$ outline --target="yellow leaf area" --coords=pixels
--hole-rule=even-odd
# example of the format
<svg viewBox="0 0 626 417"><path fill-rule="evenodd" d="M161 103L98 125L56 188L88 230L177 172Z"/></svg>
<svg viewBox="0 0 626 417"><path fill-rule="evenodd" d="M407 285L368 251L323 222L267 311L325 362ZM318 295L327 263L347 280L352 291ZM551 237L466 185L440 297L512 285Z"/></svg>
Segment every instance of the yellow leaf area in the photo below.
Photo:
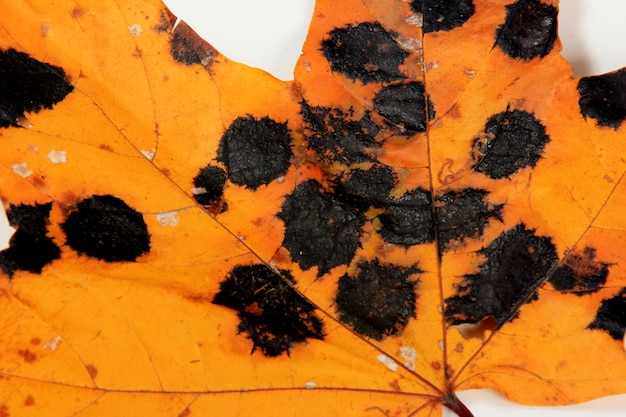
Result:
<svg viewBox="0 0 626 417"><path fill-rule="evenodd" d="M284 82L224 57L155 0L56 1L14 0L3 6L0 27L0 194L16 234L1 255L0 416L27 416L434 416L445 406L464 417L472 414L454 395L458 390L493 387L519 403L551 405L572 403L626 391L626 360L622 341L626 327L626 283L623 250L626 244L625 71L577 80L561 55L556 32L557 1L533 0L415 1L387 0L318 1L293 82Z"/></svg>

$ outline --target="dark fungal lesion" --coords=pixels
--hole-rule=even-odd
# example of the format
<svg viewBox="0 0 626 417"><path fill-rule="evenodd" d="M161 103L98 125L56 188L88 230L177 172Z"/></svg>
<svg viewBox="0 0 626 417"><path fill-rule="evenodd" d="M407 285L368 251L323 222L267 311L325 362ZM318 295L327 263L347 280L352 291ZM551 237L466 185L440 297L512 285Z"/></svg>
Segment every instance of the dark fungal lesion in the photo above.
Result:
<svg viewBox="0 0 626 417"><path fill-rule="evenodd" d="M428 122L435 118L435 111L434 106L425 93L424 85L420 80L406 83L390 85L383 87L375 96L373 102L374 107L391 125L399 127L402 131L406 130L408 134L426 131Z"/></svg>
<svg viewBox="0 0 626 417"><path fill-rule="evenodd" d="M567 254L562 260L560 266L549 276L549 281L555 290L565 293L570 293L579 296L591 294L600 290L606 282L608 276L610 264L600 261L596 259L596 249L587 245L581 252L574 251Z"/></svg>
<svg viewBox="0 0 626 417"><path fill-rule="evenodd" d="M109 262L131 262L136 261L138 257L150 251L150 235L142 215L119 198L111 195L94 195L80 201L69 214L61 227L66 236L66 244L80 254Z"/></svg>
<svg viewBox="0 0 626 417"><path fill-rule="evenodd" d="M209 164L205 167L199 170L198 174L193 179L193 196L197 203L205 207L210 213L214 215L227 210L227 205L224 199L224 191L226 180L226 172L220 167Z"/></svg>
<svg viewBox="0 0 626 417"><path fill-rule="evenodd" d="M396 43L393 37L393 33L388 31L377 22L364 22L352 25L348 25L342 28L336 28L329 32L327 39L323 40L321 46L321 51L330 64L331 69L353 80L358 80L365 84L370 83L389 82L406 78L399 68L409 54Z"/></svg>
<svg viewBox="0 0 626 417"><path fill-rule="evenodd" d="M472 169L482 173L493 179L501 179L506 178L527 167L534 167L540 159L545 147L550 140L543 125L532 113L521 110L508 110L492 115L486 122L483 134L475 139L473 144L472 155L474 162Z"/></svg>
<svg viewBox="0 0 626 417"><path fill-rule="evenodd" d="M243 117L239 117L232 122L222 136L218 148L216 160L225 166L228 180L233 183L254 190L273 181L286 174L290 166L293 153L291 147L291 134L286 124L278 122L268 117L256 118L250 115Z"/></svg>
<svg viewBox="0 0 626 417"><path fill-rule="evenodd" d="M0 269L11 278L17 270L40 274L45 266L55 260L60 258L61 252L59 247L48 235L49 218L52 207L52 203L24 205L10 205L6 212L9 224L16 229L9 242L9 247L0 252Z"/></svg>
<svg viewBox="0 0 626 417"><path fill-rule="evenodd" d="M591 329L601 330L609 334L613 339L621 341L624 337L626 330L626 288L622 288L617 294L612 297L603 300L597 312L594 320L589 324L588 328Z"/></svg>
<svg viewBox="0 0 626 417"><path fill-rule="evenodd" d="M237 329L253 342L252 353L258 348L265 356L274 357L286 353L296 344L304 343L309 339L324 339L323 323L316 313L316 307L297 292L293 286L295 282L289 271L283 270L275 271L263 264L253 264L249 265L239 265L233 268L224 280L220 283L220 287L212 302L235 310L240 321Z"/></svg>
<svg viewBox="0 0 626 417"><path fill-rule="evenodd" d="M496 30L496 45L511 58L527 61L537 57L542 58L552 51L557 37L557 8L538 0L520 0L507 6L507 14L505 22Z"/></svg>
<svg viewBox="0 0 626 417"><path fill-rule="evenodd" d="M44 109L50 109L72 92L74 88L63 69L59 67L39 61L22 52L18 52L14 49L0 50L0 91L2 91L2 99L0 103L0 128L24 126L26 117L25 113L32 112L38 112Z"/></svg>
<svg viewBox="0 0 626 417"><path fill-rule="evenodd" d="M536 289L543 283L548 275L556 266L558 259L555 246L550 238L536 235L534 231L529 229L522 223L503 233L486 247L478 252L485 258L478 273L465 275L462 282L456 286L456 294L445 299L445 317L449 325L456 325L466 323L477 323L490 316L496 320L498 327L518 317L518 309L522 304L531 302L537 299Z"/></svg>
<svg viewBox="0 0 626 417"><path fill-rule="evenodd" d="M353 328L357 333L377 340L381 340L386 337L400 334L410 320L416 318L417 290L420 270L416 267L405 267L389 264L381 264L378 260L358 262L355 275L344 274L339 280L335 301L339 320Z"/></svg>
<svg viewBox="0 0 626 417"><path fill-rule="evenodd" d="M463 26L475 12L475 7L472 0L413 0L410 4L413 11L417 13L421 13L423 17L423 29L424 33L428 33L442 31L448 31Z"/></svg>
<svg viewBox="0 0 626 417"><path fill-rule="evenodd" d="M579 95L579 108L583 117L595 119L597 126L618 129L626 118L626 67L617 71L601 75L580 78L577 88Z"/></svg>

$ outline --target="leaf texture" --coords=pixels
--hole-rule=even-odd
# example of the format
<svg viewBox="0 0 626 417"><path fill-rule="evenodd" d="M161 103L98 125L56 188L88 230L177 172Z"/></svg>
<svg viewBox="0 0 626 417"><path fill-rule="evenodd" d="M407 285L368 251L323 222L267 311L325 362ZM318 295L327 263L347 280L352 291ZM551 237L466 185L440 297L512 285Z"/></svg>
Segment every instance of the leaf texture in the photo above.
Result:
<svg viewBox="0 0 626 417"><path fill-rule="evenodd" d="M566 404L626 391L624 346L626 285L622 248L626 242L624 160L626 70L578 79L559 53L556 1L524 0L425 1L373 0L318 1L293 82L284 82L225 57L156 1L10 1L0 21L0 192L15 233L8 249L0 252L2 324L0 366L0 415L90 416L151 414L158 416L229 415L429 416L446 406L462 417L472 414L454 395L459 390L492 386L520 404Z"/></svg>

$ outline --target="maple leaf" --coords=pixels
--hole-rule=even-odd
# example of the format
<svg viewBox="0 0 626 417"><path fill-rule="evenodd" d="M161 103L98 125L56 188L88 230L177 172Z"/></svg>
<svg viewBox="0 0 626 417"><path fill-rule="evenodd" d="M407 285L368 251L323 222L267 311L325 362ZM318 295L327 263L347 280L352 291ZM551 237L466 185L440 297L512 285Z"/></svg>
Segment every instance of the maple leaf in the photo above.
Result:
<svg viewBox="0 0 626 417"><path fill-rule="evenodd" d="M3 102L0 115L5 151L0 158L1 191L10 223L17 228L9 248L1 252L4 357L0 358L3 414L91 415L150 413L158 415L274 415L283 411L301 416L340 411L344 415L429 415L444 405L461 416L472 415L454 394L463 388L494 387L520 403L565 404L625 391L623 346L625 293L621 249L626 238L620 214L624 192L625 70L576 80L558 52L555 3L536 0L439 2L369 1L342 2L342 6L319 1L294 82L281 82L257 70L229 61L157 2L13 4L0 24Z"/></svg>

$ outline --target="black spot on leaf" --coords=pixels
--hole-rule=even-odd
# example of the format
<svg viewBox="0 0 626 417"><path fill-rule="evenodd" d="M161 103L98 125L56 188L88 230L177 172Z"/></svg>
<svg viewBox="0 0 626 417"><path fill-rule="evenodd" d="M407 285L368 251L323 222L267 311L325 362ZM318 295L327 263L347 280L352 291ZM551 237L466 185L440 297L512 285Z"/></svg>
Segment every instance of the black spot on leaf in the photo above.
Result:
<svg viewBox="0 0 626 417"><path fill-rule="evenodd" d="M364 212L371 207L382 208L386 206L392 200L389 194L393 188L397 183L397 179L391 169L387 166L375 164L366 169L352 169L339 176L333 188L337 199L356 209Z"/></svg>
<svg viewBox="0 0 626 417"><path fill-rule="evenodd" d="M150 250L150 237L142 215L130 207L119 198L109 195L96 195L83 200L76 205L76 210L70 213L65 221L61 226L66 235L67 244L78 253L110 262L123 261L135 261L136 258Z"/></svg>
<svg viewBox="0 0 626 417"><path fill-rule="evenodd" d="M611 73L601 75L581 78L578 83L579 101L580 112L585 117L593 118L599 126L608 127L618 129L626 117L626 69L621 69Z"/></svg>
<svg viewBox="0 0 626 417"><path fill-rule="evenodd" d="M540 158L545 146L550 140L546 133L543 125L530 113L518 110L508 110L490 117L485 126L484 137L476 139L474 143L475 153L474 157L478 159L474 165L473 169L486 175L493 179L505 178L526 167L534 167Z"/></svg>
<svg viewBox="0 0 626 417"><path fill-rule="evenodd" d="M43 109L51 109L53 105L64 99L73 89L63 69L52 65L43 63L30 57L26 54L11 49L7 50L0 50L0 127L5 128L10 126L18 127L22 124L25 117L25 112L37 112Z"/></svg>
<svg viewBox="0 0 626 417"><path fill-rule="evenodd" d="M219 53L207 42L203 39L189 26L183 21L179 21L175 26L170 39L170 52L175 61L186 65L199 64L207 68L211 66L214 59Z"/></svg>
<svg viewBox="0 0 626 417"><path fill-rule="evenodd" d="M595 319L588 327L591 329L597 329L605 331L614 339L619 340L623 339L626 329L626 288L623 288L618 294L611 298L603 300L600 307L597 312Z"/></svg>
<svg viewBox="0 0 626 417"><path fill-rule="evenodd" d="M244 186L255 191L260 185L265 185L285 174L289 168L292 156L290 133L285 123L279 123L267 117L259 119L249 116L247 117L240 117L233 121L222 137L219 146L217 160L221 162L226 166L228 179L235 184Z"/></svg>
<svg viewBox="0 0 626 417"><path fill-rule="evenodd" d="M605 284L609 271L609 264L597 261L595 248L589 247L585 247L582 253L574 252L568 254L563 260L561 266L558 267L550 277L549 281L557 291L572 293L579 296L596 292Z"/></svg>
<svg viewBox="0 0 626 417"><path fill-rule="evenodd" d="M47 228L49 221L49 216L52 204L21 205L11 205L7 211L7 217L10 225L17 228L15 232L10 238L9 247L0 252L0 269L11 278L16 271L21 270L39 274L45 265L60 257L60 249L47 235Z"/></svg>
<svg viewBox="0 0 626 417"><path fill-rule="evenodd" d="M435 213L438 231L437 235L439 242L440 250L443 250L446 243L450 241L465 238L474 238L482 235L484 228L492 218L502 221L501 215L502 205L493 206L491 207L484 201L488 193L484 190L472 189L470 188L459 191L450 191L437 198L437 204L435 206Z"/></svg>
<svg viewBox="0 0 626 417"><path fill-rule="evenodd" d="M411 3L412 10L423 15L423 32L426 33L441 31L448 31L455 28L463 26L468 19L474 14L475 10L474 5L472 0L413 0Z"/></svg>
<svg viewBox="0 0 626 417"><path fill-rule="evenodd" d="M377 93L374 99L374 108L392 124L411 131L422 132L426 130L427 122L435 118L434 108L433 104L425 96L423 83L417 81L404 84L385 86Z"/></svg>
<svg viewBox="0 0 626 417"><path fill-rule="evenodd" d="M343 164L352 164L373 160L367 153L367 148L378 145L373 137L378 133L379 128L370 118L368 113L358 120L352 118L339 109L309 106L307 102L302 101L302 113L304 120L304 134L309 148L317 154L321 161L331 164L335 162Z"/></svg>
<svg viewBox="0 0 626 417"><path fill-rule="evenodd" d="M535 300L537 296L536 289L545 279L548 273L558 260L555 246L548 237L537 236L521 224L502 234L487 247L479 252L486 258L478 273L464 276L463 282L457 285L457 295L446 299L445 315L449 324L476 323L489 316L494 317L499 326L517 317L517 311L521 304Z"/></svg>
<svg viewBox="0 0 626 417"><path fill-rule="evenodd" d="M258 348L266 356L274 357L286 352L296 343L305 343L307 338L323 339L322 322L315 314L315 307L303 297L289 284L295 281L288 271L283 270L276 272L264 265L255 265L236 266L220 284L220 289L213 299L214 304L225 306L237 311L240 322L237 329L253 341L253 351Z"/></svg>
<svg viewBox="0 0 626 417"><path fill-rule="evenodd" d="M204 206L215 208L223 207L224 204L222 200L226 178L226 174L223 169L216 166L208 165L200 170L193 180L193 184L196 189L194 193L194 197L197 202Z"/></svg>
<svg viewBox="0 0 626 417"><path fill-rule="evenodd" d="M432 202L430 193L422 189L416 189L403 195L398 199L389 202L384 213L378 216L381 225L380 234L386 242L407 247L418 244L432 242L435 237L435 224L433 219L432 206Z"/></svg>
<svg viewBox="0 0 626 417"><path fill-rule="evenodd" d="M321 184L312 179L297 186L293 193L287 196L278 217L285 223L285 234L283 242L283 246L288 249L293 260L297 262L303 270L308 270L316 265L319 277L339 265L348 264L353 258L358 247L365 219L363 214L348 207L336 199L334 195L323 190Z"/></svg>
<svg viewBox="0 0 626 417"><path fill-rule="evenodd" d="M381 265L376 261L358 263L358 272L356 276L343 275L339 280L337 293L335 301L340 320L348 324L358 333L374 339L380 340L387 336L399 334L412 318L416 317L416 303L417 297L415 288L418 281L416 275L421 271L416 268L408 268L392 265Z"/></svg>
<svg viewBox="0 0 626 417"><path fill-rule="evenodd" d="M359 79L362 83L381 82L388 82L405 78L399 68L408 54L397 45L391 34L384 29L379 23L364 22L357 25L334 29L328 34L328 38L322 42L322 52L330 64L332 70L343 74L353 80Z"/></svg>
<svg viewBox="0 0 626 417"><path fill-rule="evenodd" d="M520 0L507 6L507 14L506 21L498 29L496 33L496 43L509 57L529 60L538 57L544 57L552 50L557 36L557 8L538 0Z"/></svg>

